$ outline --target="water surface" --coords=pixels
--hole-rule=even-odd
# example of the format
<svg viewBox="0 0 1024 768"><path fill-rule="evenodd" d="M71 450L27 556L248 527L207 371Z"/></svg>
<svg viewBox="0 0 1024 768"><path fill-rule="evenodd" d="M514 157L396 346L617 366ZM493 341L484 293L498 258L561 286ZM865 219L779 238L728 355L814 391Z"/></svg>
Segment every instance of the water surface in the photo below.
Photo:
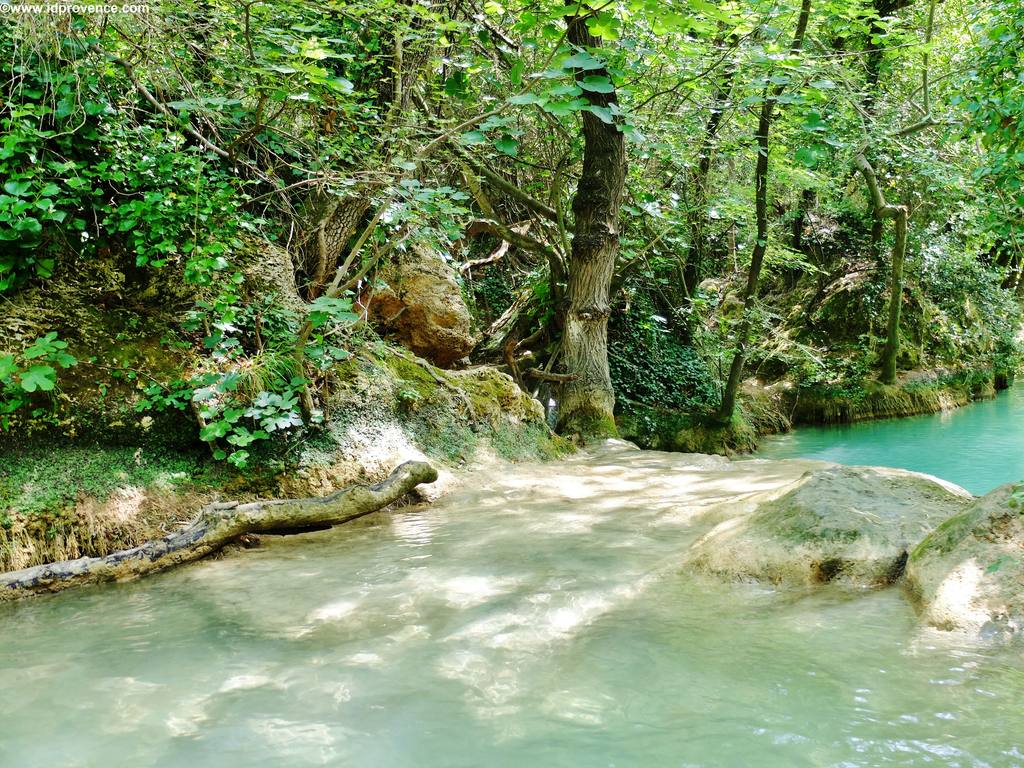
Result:
<svg viewBox="0 0 1024 768"><path fill-rule="evenodd" d="M840 426L798 428L787 434L766 439L757 454L761 458L812 458L854 465L874 465L896 467L928 473L955 483L977 495L983 494L1002 484L1024 480L1024 385L1000 392L995 399L983 401L942 413Z"/></svg>
<svg viewBox="0 0 1024 768"><path fill-rule="evenodd" d="M13 768L370 766L374 768L650 766L756 768L919 766L1024 767L1024 662L1019 653L977 648L940 632L922 631L898 590L856 594L826 588L809 594L780 593L751 585L727 586L681 574L677 565L686 546L706 527L699 516L727 495L777 486L798 476L802 467L750 461L737 465L652 452L622 451L560 464L483 474L436 506L386 517L374 524L270 540L265 546L129 584L83 590L0 608L0 766Z"/></svg>

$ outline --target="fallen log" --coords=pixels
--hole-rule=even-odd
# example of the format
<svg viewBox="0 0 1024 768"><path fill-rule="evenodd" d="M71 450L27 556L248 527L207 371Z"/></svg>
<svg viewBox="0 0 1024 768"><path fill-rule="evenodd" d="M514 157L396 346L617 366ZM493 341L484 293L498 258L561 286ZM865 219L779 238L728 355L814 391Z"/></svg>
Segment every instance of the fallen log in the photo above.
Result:
<svg viewBox="0 0 1024 768"><path fill-rule="evenodd" d="M246 534L289 532L327 527L344 523L374 512L396 501L421 483L431 483L437 479L436 469L424 462L411 461L399 465L384 482L373 486L354 485L320 498L268 500L242 504L237 502L214 502L203 507L194 521L185 528L139 546L100 557L84 557L0 574L0 602L19 599L34 594L60 591L74 586L132 579L205 557Z"/></svg>

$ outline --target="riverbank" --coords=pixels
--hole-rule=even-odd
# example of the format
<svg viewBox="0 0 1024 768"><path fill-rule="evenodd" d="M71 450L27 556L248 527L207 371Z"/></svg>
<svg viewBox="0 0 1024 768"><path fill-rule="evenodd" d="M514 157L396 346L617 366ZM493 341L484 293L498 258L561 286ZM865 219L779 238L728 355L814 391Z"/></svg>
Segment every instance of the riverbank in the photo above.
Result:
<svg viewBox="0 0 1024 768"><path fill-rule="evenodd" d="M765 437L785 433L796 427L818 426L902 418L948 411L982 400L988 400L1012 384L1013 377L986 370L933 369L909 371L902 374L894 385L885 385L870 377L834 386L799 386L786 379L768 384L754 380L746 381L741 394L739 412L728 424L722 424L712 415L657 408L630 402L621 407L617 419L622 436L645 449L726 455L754 453Z"/></svg>
<svg viewBox="0 0 1024 768"><path fill-rule="evenodd" d="M341 366L327 406L327 421L321 428L298 435L274 454L256 455L248 468L240 470L215 460L207 446L165 445L151 433L150 419L119 406L134 424L119 424L119 442L67 439L52 435L0 447L0 572L85 556L102 556L160 537L189 523L204 505L223 500L247 502L260 498L294 498L324 496L354 483L377 483L402 461L428 461L438 469L442 478L422 492L432 499L452 486L468 467L488 462L556 458L572 449L550 432L541 405L521 391L511 378L486 366L456 372L439 369L403 350L382 346L383 353L359 355ZM195 424L179 427L179 433L196 432ZM179 420L189 422L190 414L180 413Z"/></svg>
<svg viewBox="0 0 1024 768"><path fill-rule="evenodd" d="M102 556L158 538L187 524L205 504L226 499L244 502L260 498L323 496L355 482L377 483L402 461L427 460L439 468L442 480L422 493L435 498L469 468L498 459L518 461L562 456L572 448L549 432L541 405L521 391L509 377L485 366L461 371L443 371L406 351L386 346L384 355L361 354L341 366L325 426L292 442L280 456L262 456L245 472L214 461L206 448L162 444L145 418L120 405L119 442L44 439L0 448L0 570L6 571L85 556ZM782 386L745 387L739 416L726 427L699 416L636 407L619 421L623 437L645 448L692 453L731 455L754 452L764 436L787 432L793 425L856 422L948 410L995 395L995 377L974 373L935 371L907 373L893 388L867 381L860 390L815 391ZM176 428L175 435L196 429L188 426ZM892 464L883 458L865 463Z"/></svg>

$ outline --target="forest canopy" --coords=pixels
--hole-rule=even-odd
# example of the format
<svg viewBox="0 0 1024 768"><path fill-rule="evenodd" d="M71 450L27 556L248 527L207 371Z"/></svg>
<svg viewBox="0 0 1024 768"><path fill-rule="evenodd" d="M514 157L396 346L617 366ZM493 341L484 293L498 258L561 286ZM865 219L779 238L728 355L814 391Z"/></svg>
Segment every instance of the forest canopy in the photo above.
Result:
<svg viewBox="0 0 1024 768"><path fill-rule="evenodd" d="M418 259L430 262L468 314L464 330L411 349L446 368L491 363L558 408L552 422L565 433L653 437L678 414L718 429L758 418L743 382L777 383L822 397L860 397L869 381L896 386L909 370L941 370L964 376L1004 375L1015 366L1024 223L1024 8L1012 0L609 1L603 2L176 0L129 13L13 12L1 14L0 293L8 310L0 346L0 419L13 432L66 426L60 392L126 386L136 418L176 411L188 414L216 456L244 467L255 447L318 428L338 368L382 336L416 335L380 299Z"/></svg>

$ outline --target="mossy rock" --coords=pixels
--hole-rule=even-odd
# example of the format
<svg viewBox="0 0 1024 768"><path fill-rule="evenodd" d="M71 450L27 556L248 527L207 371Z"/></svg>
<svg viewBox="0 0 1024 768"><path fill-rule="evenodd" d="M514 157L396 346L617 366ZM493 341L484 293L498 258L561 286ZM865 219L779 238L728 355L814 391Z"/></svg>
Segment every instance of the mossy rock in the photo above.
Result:
<svg viewBox="0 0 1024 768"><path fill-rule="evenodd" d="M725 456L751 452L756 449L758 433L740 414L724 425L710 416L649 407L638 404L631 404L617 415L618 428L622 437L646 449L688 453L716 454Z"/></svg>
<svg viewBox="0 0 1024 768"><path fill-rule="evenodd" d="M381 446L389 440L399 452L413 450L454 465L472 460L484 446L509 459L547 459L571 450L566 442L554 436L546 424L543 406L518 387L510 376L485 366L455 371L441 369L405 350L381 344L373 350L364 350L336 370L327 410L329 424L322 435L309 443L310 450L321 455L320 462L330 462L337 453L354 457L368 445Z"/></svg>
<svg viewBox="0 0 1024 768"><path fill-rule="evenodd" d="M839 424L933 413L960 407L976 400L991 398L995 395L994 376L990 370L938 371L915 371L904 374L899 384L890 385L868 378L856 383L848 382L840 389L818 386L789 390L789 406L794 424Z"/></svg>
<svg viewBox="0 0 1024 768"><path fill-rule="evenodd" d="M1021 637L1024 630L1024 510L1021 497L1021 486L1009 483L976 500L963 512L945 521L920 542L911 552L907 566L907 589L925 623L941 629L962 631L990 638Z"/></svg>
<svg viewBox="0 0 1024 768"><path fill-rule="evenodd" d="M900 578L910 547L931 529L970 503L971 495L959 488L922 474L883 468L833 466L807 472L795 485L781 495L764 499L750 514L723 522L693 545L684 562L689 569L718 575L731 580L753 580L779 584L801 585L837 582L856 587L874 587L889 584Z"/></svg>
<svg viewBox="0 0 1024 768"><path fill-rule="evenodd" d="M631 402L625 402L615 417L621 436L643 448L688 453L714 454L727 456L754 452L761 436L787 431L791 424L782 409L780 398L761 389L746 386L741 394L738 412L730 421L724 424L713 415L658 408Z"/></svg>

